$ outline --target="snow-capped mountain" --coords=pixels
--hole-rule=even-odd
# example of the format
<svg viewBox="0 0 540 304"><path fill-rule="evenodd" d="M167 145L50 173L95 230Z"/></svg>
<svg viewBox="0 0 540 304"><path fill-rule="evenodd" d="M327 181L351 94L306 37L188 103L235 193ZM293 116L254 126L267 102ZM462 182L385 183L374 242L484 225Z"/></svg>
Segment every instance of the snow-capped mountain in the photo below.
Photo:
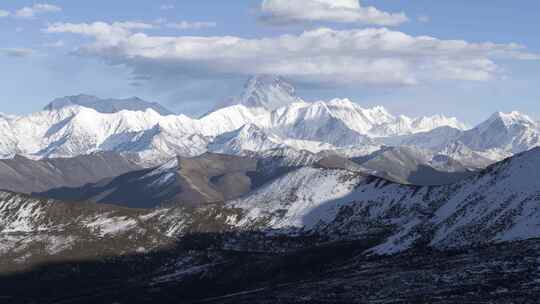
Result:
<svg viewBox="0 0 540 304"><path fill-rule="evenodd" d="M56 110L66 107L77 105L90 108L102 113L115 113L123 110L134 111L144 111L148 109L151 109L162 115L171 115L174 113L157 103L148 102L136 97L121 99L101 99L95 96L89 95L81 94L74 96L68 96L56 99L43 108L47 111Z"/></svg>
<svg viewBox="0 0 540 304"><path fill-rule="evenodd" d="M114 151L120 153L137 154L140 158L142 164L149 167L166 162L175 155L198 155L207 151L206 147L212 138L201 135L197 133L193 134L178 133L163 128L158 124L148 130L124 134L120 141L115 138L105 141L100 149Z"/></svg>
<svg viewBox="0 0 540 304"><path fill-rule="evenodd" d="M182 233L182 227L191 225L185 218L206 212L211 216L203 218L207 227L224 220L235 229L272 229L277 233L300 233L309 235L313 232L337 239L361 239L375 234L385 236L372 246L371 251L383 254L400 252L418 246L441 248L453 248L497 242L535 238L540 235L538 207L538 166L540 162L540 147L493 165L473 176L450 185L422 187L403 185L369 175L360 171L321 165L293 167L252 190L239 187L235 193L227 192L224 181L229 173L237 182L239 174L255 170L256 164L240 158L209 155L199 158L174 160L158 168L122 177L125 185L112 181L97 198L102 199L123 191L140 191L142 184L134 188L133 184L148 178L152 183L144 183L147 187L153 185L162 189L177 189L172 192L152 192L156 194L208 197L210 201L224 197L234 198L225 203L194 210L178 212L170 208L133 212L143 217L121 232L136 235L145 230L139 227L155 216L164 216L154 232L168 238ZM55 222L43 217L45 210L55 205L50 202L36 201L19 196L0 194L0 232L37 233ZM111 207L105 206L101 211L108 227L124 227L123 222L132 216L111 218ZM276 160L287 155L276 150ZM80 210L87 208L81 205Z"/></svg>
<svg viewBox="0 0 540 304"><path fill-rule="evenodd" d="M458 161L462 164L468 168L475 169L479 169L484 168L488 166L494 162L494 160L485 156L483 153L475 151L470 148L464 144L457 140L448 144L441 149L438 149L438 154L447 156ZM500 156L496 157L504 158Z"/></svg>
<svg viewBox="0 0 540 304"><path fill-rule="evenodd" d="M379 150L364 157L353 158L353 160L365 168L372 170L371 174L391 180L400 183L418 185L439 185L450 184L463 179L472 174L468 167L462 164L458 161L447 155L437 154L432 151L408 146L402 146L400 147L384 147Z"/></svg>
<svg viewBox="0 0 540 304"><path fill-rule="evenodd" d="M424 149L437 150L454 142L462 135L462 130L447 126L439 127L426 132L421 132L414 134L395 136L378 139L385 144L391 146L412 146Z"/></svg>
<svg viewBox="0 0 540 304"><path fill-rule="evenodd" d="M295 88L283 78L281 77L269 75L258 75L250 78L245 85L243 93L239 97L234 97L224 103L219 107L227 107L233 105L243 105L250 108L263 108L270 111L298 102L302 102L300 98L296 96Z"/></svg>
<svg viewBox="0 0 540 304"><path fill-rule="evenodd" d="M515 280L523 299L534 299L538 292L540 218L538 182L539 178L540 147L496 164L465 180L446 186L407 186L328 163L291 169L251 190L238 192L223 203L148 209L135 209L85 202L77 203L35 198L20 194L0 192L0 279L8 298L27 299L30 291L45 304L59 298L57 292L44 293L42 283L52 288L70 286L66 299L78 301L82 295L92 295L92 302L114 298L131 299L140 290L152 302L167 289L164 303L175 290L174 302L196 286L216 286L218 302L224 299L236 301L236 295L255 295L275 289L277 279L284 283L277 288L282 290L301 279L302 288L293 288L281 299L288 299L305 289L318 290L332 283L330 302L338 295L349 295L343 299L357 299L367 291L352 295L349 291L368 286L383 290L380 299L395 294L396 283L402 299L402 289L427 276L426 281L407 296L407 302L416 302L420 288L423 300L429 285L431 299L441 299L440 290L457 295L467 294L470 299L478 299L473 292L488 279L499 282L501 277ZM236 172L231 177L237 187L240 177L236 173L253 170L255 164L231 157L218 162L214 159L174 160L154 170L146 170L128 182L147 178L157 188L212 195L230 187L221 171L226 166ZM272 150L276 158L300 159L284 150ZM136 196L149 195L133 184L123 189ZM241 281L254 282L241 293L236 288ZM497 292L489 293L491 298L499 300L504 289L495 286ZM121 190L121 184L106 190L102 198ZM503 300L516 297L516 289L512 289ZM210 175L197 176L197 170L205 170ZM182 187L173 187L178 180L186 182ZM200 290L188 294L196 298ZM21 287L20 281L33 283ZM239 303L254 303L252 298ZM354 284L355 288L337 288Z"/></svg>
<svg viewBox="0 0 540 304"><path fill-rule="evenodd" d="M444 248L452 248L497 242L535 238L540 235L540 216L538 207L538 172L536 168L540 163L540 149L536 148L494 165L474 176L448 186L413 187L397 184L345 170L333 170L321 168L303 168L282 177L260 188L250 195L227 203L232 207L244 209L247 214L237 225L242 225L262 219L275 229L312 229L321 233L328 233L339 238L349 235L356 238L373 233L388 233L382 242L373 248L373 252L388 254L409 249L416 245Z"/></svg>
<svg viewBox="0 0 540 304"><path fill-rule="evenodd" d="M123 153L136 153L147 166L157 165L176 155L195 156L208 151L242 154L246 151L259 152L266 150L286 148L313 152L332 151L342 155L358 157L374 152L384 146L408 146L430 150L437 154L446 155L472 168L485 167L487 158L489 163L536 146L540 143L540 128L536 122L524 115L515 112L508 114L498 113L485 122L470 130L456 119L437 115L431 117L411 118L402 115L394 116L382 107L365 108L348 99L335 99L328 101L307 102L297 97L293 86L281 78L266 75L254 77L248 81L244 92L232 103L196 119L183 115L172 115L155 104L144 102L137 98L121 100L107 100L85 95L57 99L48 105L43 111L23 116L0 115L0 158L10 158L17 154L33 158L70 157L100 151L113 151ZM459 152L450 153L458 145L463 145ZM480 164L474 164L477 156Z"/></svg>
<svg viewBox="0 0 540 304"><path fill-rule="evenodd" d="M497 112L476 127L468 130L462 130L448 126L440 127L424 132L402 136L387 137L379 140L386 144L394 146L407 145L431 150L448 156L467 164L471 167L484 167L486 163L491 163L501 160L514 154L529 150L540 145L540 124L524 114L515 111L508 113Z"/></svg>
<svg viewBox="0 0 540 304"><path fill-rule="evenodd" d="M375 137L385 137L400 136L427 132L441 127L445 127L460 130L466 130L466 125L460 122L454 117L450 118L440 115L436 115L429 117L411 118L401 115L399 117L393 118L390 122L374 126L370 131L370 134Z"/></svg>
<svg viewBox="0 0 540 304"><path fill-rule="evenodd" d="M348 99L334 99L327 102L319 101L311 103L307 102L299 102L278 110L272 113L271 122L272 125L287 129L288 126L295 125L307 121L320 122L316 127L324 126L326 121L332 120L339 121L347 128L363 135L368 135L370 131L375 125L389 123L395 118L382 107L375 107L371 109L365 109L354 103Z"/></svg>
<svg viewBox="0 0 540 304"><path fill-rule="evenodd" d="M286 147L282 138L268 132L263 131L262 129L253 124L247 124L235 131L225 133L216 137L208 147L209 151L217 153L232 154L241 154L245 151L266 151Z"/></svg>
<svg viewBox="0 0 540 304"><path fill-rule="evenodd" d="M494 114L487 120L476 127L463 133L458 140L472 149L477 151L512 154L524 151L536 146L540 145L540 126L532 119L526 115L515 111L510 113L504 113L498 112Z"/></svg>
<svg viewBox="0 0 540 304"><path fill-rule="evenodd" d="M156 226L152 233L163 238L179 236L194 222L185 218L195 216L207 227L224 222L236 229L273 229L275 233L309 235L314 232L335 239L361 239L375 235L384 236L371 246L370 252L384 254L400 252L418 246L445 249L540 237L540 221L538 181L540 177L537 168L540 163L540 147L493 165L473 176L451 185L422 187L398 184L357 171L323 166L304 166L282 174L251 191L241 188L235 193L219 192L228 189L217 179L198 179L196 172L203 169L207 176L215 176L223 179L223 173L235 175L255 170L255 163L240 158L209 155L202 158L174 160L154 170L140 171L135 178L123 177L126 183L135 183L142 179L151 179L153 184L178 190L174 195L215 194L219 197L230 195L232 199L223 204L212 205L192 210L172 208L127 211L106 206L97 209L94 205L78 204L72 211L76 216L59 216L54 208L65 208L65 204L44 200L36 200L19 195L0 193L0 237L9 238L2 245L7 248L15 244L9 239L39 235L49 229L58 229L68 222L75 226L74 218L88 220L78 220L78 228L108 237L130 234L134 237L146 231L146 222ZM122 188L118 184L104 193L110 195ZM174 183L190 181L182 187L173 188ZM138 187L127 187L133 191L140 191ZM80 230L61 230L67 233Z"/></svg>

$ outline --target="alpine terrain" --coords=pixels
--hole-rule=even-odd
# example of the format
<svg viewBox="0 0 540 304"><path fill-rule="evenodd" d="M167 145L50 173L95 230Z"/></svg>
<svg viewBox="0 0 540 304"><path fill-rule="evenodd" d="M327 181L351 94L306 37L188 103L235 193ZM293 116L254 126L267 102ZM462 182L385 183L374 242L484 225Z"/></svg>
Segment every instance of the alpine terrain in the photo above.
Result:
<svg viewBox="0 0 540 304"><path fill-rule="evenodd" d="M540 124L521 112L497 113L478 125L470 128L457 119L440 115L415 118L392 114L381 106L369 108L348 99L304 101L283 77L264 75L251 77L240 95L221 102L210 112L198 118L175 114L162 106L136 98L106 99L85 95L57 98L39 112L20 116L0 115L0 302L13 303L535 303L540 289Z"/></svg>

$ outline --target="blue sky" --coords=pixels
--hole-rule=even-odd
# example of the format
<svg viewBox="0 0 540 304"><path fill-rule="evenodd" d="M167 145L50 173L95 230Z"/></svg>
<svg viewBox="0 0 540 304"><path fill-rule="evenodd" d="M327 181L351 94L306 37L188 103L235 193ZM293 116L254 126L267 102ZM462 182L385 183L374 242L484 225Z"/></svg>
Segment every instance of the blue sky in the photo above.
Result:
<svg viewBox="0 0 540 304"><path fill-rule="evenodd" d="M21 114L38 110L55 97L84 93L107 97L137 96L161 103L174 111L195 115L205 112L221 99L237 93L248 75L268 71L281 74L298 86L299 95L309 100L348 97L364 106L383 105L393 112L416 116L439 113L455 116L471 124L479 122L495 111L519 110L540 120L540 38L538 34L540 2L529 0L516 2L501 0L454 1L404 0L362 0L356 8L354 0L341 0L352 7L335 8L335 14L324 16L295 11L278 0L269 0L266 9L261 0L137 1L46 1L41 2L5 0L0 3L0 10L10 14L0 18L0 112ZM381 14L367 20L360 12L371 5ZM378 43L381 35L392 50L364 46ZM426 48L421 36L437 38L436 46ZM195 42L184 37L217 37L211 41ZM449 40L462 40L467 44L456 51ZM406 53L402 51L403 36L412 38ZM119 38L114 40L100 30L114 31ZM317 0L302 0L317 2L312 6L305 6L305 10L319 8ZM160 37L174 37L175 41L165 42ZM331 43L332 49L317 52ZM301 37L306 32L310 32L309 39ZM524 46L516 50L512 43ZM142 32L145 39L136 39ZM292 38L281 39L285 34ZM316 31L325 27L325 32Z"/></svg>

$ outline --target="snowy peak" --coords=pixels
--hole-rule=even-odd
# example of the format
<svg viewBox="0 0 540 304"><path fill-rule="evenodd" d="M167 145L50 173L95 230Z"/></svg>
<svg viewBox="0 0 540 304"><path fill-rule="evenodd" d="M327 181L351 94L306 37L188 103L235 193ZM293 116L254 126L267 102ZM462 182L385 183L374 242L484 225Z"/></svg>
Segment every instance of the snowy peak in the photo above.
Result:
<svg viewBox="0 0 540 304"><path fill-rule="evenodd" d="M473 129L466 132L458 139L473 150L489 152L506 156L528 150L532 148L540 145L540 129L536 122L526 115L514 111L509 113L496 112L490 118ZM504 157L491 157L494 159L501 159Z"/></svg>
<svg viewBox="0 0 540 304"><path fill-rule="evenodd" d="M135 153L150 166L176 155L195 156L208 151L236 154L243 154L247 151L259 152L286 147L316 153L328 150L349 155L362 156L383 144L393 146L408 145L432 150L437 153L445 153L446 146L457 140L464 146L458 151L448 152L448 156L466 163L471 167L483 167L487 159L495 161L540 145L540 125L525 115L516 112L495 114L488 120L474 129L465 131L466 126L455 118L438 115L416 118L392 115L383 107L365 108L358 103L345 98L311 102L304 101L296 96L294 87L279 76L259 75L249 79L242 94L225 107L217 109L197 119L181 115L165 115L171 113L157 104L147 102L136 97L125 99L103 99L90 95L75 95L56 99L47 106L44 111L19 117L0 115L0 157L9 158L16 154L39 158L68 157L100 151L113 151L123 153ZM481 166L474 165L474 159L481 159Z"/></svg>
<svg viewBox="0 0 540 304"><path fill-rule="evenodd" d="M272 134L268 134L259 127L253 124L247 124L237 130L223 134L217 137L217 139L232 139L234 138L243 141L259 141L263 142L263 141L275 139L276 141L281 139Z"/></svg>
<svg viewBox="0 0 540 304"><path fill-rule="evenodd" d="M480 124L475 128L473 130L480 133L491 134L494 132L507 132L512 129L517 130L519 129L524 130L528 129L530 130L534 130L538 129L538 124L528 116L516 111L507 113L501 112L497 112L493 114L485 121Z"/></svg>
<svg viewBox="0 0 540 304"><path fill-rule="evenodd" d="M265 139L269 137L262 129L253 124L247 124L238 130L231 133L236 133L240 138L245 139L261 138L265 138Z"/></svg>
<svg viewBox="0 0 540 304"><path fill-rule="evenodd" d="M241 105L249 109L266 110L271 116L271 124L281 130L286 127L305 123L305 120L319 121L318 127L331 121L338 120L349 129L360 134L373 137L385 137L412 134L429 131L442 126L449 126L463 131L467 127L455 118L450 118L440 115L430 117L412 118L401 116L396 117L389 113L384 107L378 106L371 108L363 108L358 104L346 98L342 99L337 98L327 101L306 102L296 96L294 87L285 81L282 77L265 75L251 77L246 84L244 93L224 104L224 108ZM257 121L249 121L258 125ZM310 136L309 140L316 140Z"/></svg>
<svg viewBox="0 0 540 304"><path fill-rule="evenodd" d="M435 116L426 117L426 116L418 118L412 121L412 129L414 129L416 133L428 131L435 129L442 126L450 127L461 130L465 130L467 127L464 123L460 122L457 118L453 117L448 117L441 115L433 115Z"/></svg>
<svg viewBox="0 0 540 304"><path fill-rule="evenodd" d="M76 105L82 105L94 103L99 101L100 99L95 96L83 94L78 95L61 97L55 99L44 107L44 110L48 111L57 110L62 108L71 106Z"/></svg>
<svg viewBox="0 0 540 304"><path fill-rule="evenodd" d="M341 120L351 129L363 134L368 135L370 130L376 125L390 122L395 119L386 109L380 106L369 109L364 109L359 105L348 99L334 99L328 102L319 102L329 111L332 116Z"/></svg>
<svg viewBox="0 0 540 304"><path fill-rule="evenodd" d="M467 128L465 124L461 122L455 117L447 117L442 115L426 116L415 118L411 118L400 114L399 116L386 122L379 123L374 125L369 134L375 137L384 137L406 135L416 134L431 131L443 127L450 127L459 130L464 130Z"/></svg>
<svg viewBox="0 0 540 304"><path fill-rule="evenodd" d="M488 120L481 125L482 126L484 125L489 126L495 123L497 123L507 128L517 125L521 125L529 127L536 127L537 123L528 116L516 111L514 111L509 113L497 112L492 115Z"/></svg>
<svg viewBox="0 0 540 304"><path fill-rule="evenodd" d="M247 124L237 130L220 135L208 146L209 151L228 154L242 154L248 151L263 151L281 148L285 146L282 139L273 134L267 133L260 128L253 124Z"/></svg>
<svg viewBox="0 0 540 304"><path fill-rule="evenodd" d="M93 109L101 113L116 113L124 110L133 111L144 111L151 109L162 115L171 115L173 113L159 104L145 101L137 97L133 97L122 99L101 99L95 96L90 95L80 94L80 95L61 97L63 98L58 98L49 103L44 109L46 111L52 111L76 105Z"/></svg>
<svg viewBox="0 0 540 304"><path fill-rule="evenodd" d="M267 75L258 75L250 78L244 86L244 92L238 97L231 100L226 106L237 104L241 104L247 107L256 108L264 108L271 111L301 101L301 99L296 96L295 88L282 77Z"/></svg>

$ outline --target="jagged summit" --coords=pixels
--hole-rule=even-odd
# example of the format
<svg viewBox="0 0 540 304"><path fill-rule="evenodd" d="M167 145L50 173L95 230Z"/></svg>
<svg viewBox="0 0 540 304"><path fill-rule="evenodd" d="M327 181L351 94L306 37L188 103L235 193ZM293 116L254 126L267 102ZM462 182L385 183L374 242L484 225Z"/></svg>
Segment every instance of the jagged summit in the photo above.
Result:
<svg viewBox="0 0 540 304"><path fill-rule="evenodd" d="M528 150L540 144L540 128L536 122L526 115L515 111L508 113L496 112L487 120L471 130L466 132L458 139L470 148L481 151L489 150L493 151L500 150L510 153L517 153Z"/></svg>
<svg viewBox="0 0 540 304"><path fill-rule="evenodd" d="M220 135L208 146L209 151L228 154L241 154L247 151L263 151L286 147L281 138L270 132L265 132L264 130L253 124L247 124L237 130Z"/></svg>
<svg viewBox="0 0 540 304"><path fill-rule="evenodd" d="M509 127L513 125L521 125L534 126L536 125L535 121L528 116L524 114L517 111L513 111L508 113L500 112L496 112L485 122L481 125L490 125L494 123L499 123L506 127Z"/></svg>
<svg viewBox="0 0 540 304"><path fill-rule="evenodd" d="M237 97L231 99L223 104L222 107L238 104L253 108L264 108L271 111L298 102L302 101L296 94L294 86L285 80L283 77L270 75L258 75L250 78L246 83L244 87L244 91Z"/></svg>
<svg viewBox="0 0 540 304"><path fill-rule="evenodd" d="M148 109L151 109L162 115L170 115L174 113L157 103L144 101L138 97L133 97L122 99L102 99L93 95L79 94L80 95L69 96L58 98L54 100L44 107L45 111L57 110L66 107L76 105L91 108L102 113L116 113L123 110L136 111L144 111Z"/></svg>
<svg viewBox="0 0 540 304"><path fill-rule="evenodd" d="M295 88L282 77L269 75L258 75L250 78L245 85L243 93L223 107L197 119L182 115L165 115L171 112L157 104L148 102L136 97L124 99L103 99L90 95L69 96L56 99L46 106L44 111L21 116L0 116L0 158L12 158L16 153L35 159L61 157L70 157L100 151L112 151L122 153L135 153L143 160L145 165L155 165L176 155L195 156L208 151L243 154L247 151L258 152L279 148L288 148L313 152L331 151L357 156L366 156L383 146L411 146L449 156L472 168L483 168L488 162L493 162L540 145L540 125L530 118L517 112L495 114L489 119L471 130L455 118L438 115L417 118L392 114L383 107L377 106L369 108L347 98L307 102L296 96ZM460 143L457 149L448 148L453 142Z"/></svg>

